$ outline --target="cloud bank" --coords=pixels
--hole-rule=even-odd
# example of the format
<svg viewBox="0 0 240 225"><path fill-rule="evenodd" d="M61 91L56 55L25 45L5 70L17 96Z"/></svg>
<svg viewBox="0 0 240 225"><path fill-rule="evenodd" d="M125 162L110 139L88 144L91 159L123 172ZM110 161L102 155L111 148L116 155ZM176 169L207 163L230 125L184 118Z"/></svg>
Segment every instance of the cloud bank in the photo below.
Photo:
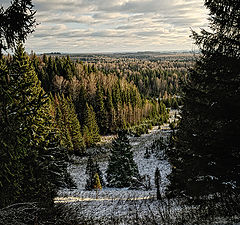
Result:
<svg viewBox="0 0 240 225"><path fill-rule="evenodd" d="M193 41L188 37L191 33L191 29L196 30L207 27L207 12L203 5L203 0L36 0L33 2L37 11L36 18L39 24L36 28L36 30L28 39L26 43L27 50L33 50L38 53L55 51L73 53L101 52L152 51L157 51L190 50L194 49ZM8 2L4 0L4 3Z"/></svg>

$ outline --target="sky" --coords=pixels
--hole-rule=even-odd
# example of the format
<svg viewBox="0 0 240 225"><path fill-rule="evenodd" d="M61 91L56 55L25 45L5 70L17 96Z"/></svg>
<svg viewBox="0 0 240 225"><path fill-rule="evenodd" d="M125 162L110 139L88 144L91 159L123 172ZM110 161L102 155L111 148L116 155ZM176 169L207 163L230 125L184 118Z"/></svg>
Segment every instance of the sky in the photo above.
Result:
<svg viewBox="0 0 240 225"><path fill-rule="evenodd" d="M34 8L37 10L36 17L38 24L34 32L29 36L25 46L28 52L32 50L37 53L52 52L75 53L95 53L118 52L157 51L174 51L187 50L191 51L197 49L193 41L189 36L191 33L191 29L197 31L208 26L208 13L203 4L203 0L33 0ZM2 0L5 7L11 2L7 0Z"/></svg>

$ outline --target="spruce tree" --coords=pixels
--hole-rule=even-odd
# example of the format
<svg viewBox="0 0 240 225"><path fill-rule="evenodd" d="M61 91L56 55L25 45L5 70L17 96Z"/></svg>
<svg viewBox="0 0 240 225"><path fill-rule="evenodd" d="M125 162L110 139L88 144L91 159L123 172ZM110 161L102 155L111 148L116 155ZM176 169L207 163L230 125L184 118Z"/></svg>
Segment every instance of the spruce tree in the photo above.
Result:
<svg viewBox="0 0 240 225"><path fill-rule="evenodd" d="M128 187L135 186L139 178L139 173L137 165L134 160L133 158L133 154L131 150L131 146L129 142L129 140L126 134L127 133L123 131L119 131L117 139L113 141L113 143L111 153L112 153L109 162L107 170L107 177L108 185L112 187Z"/></svg>
<svg viewBox="0 0 240 225"><path fill-rule="evenodd" d="M68 116L68 108L63 94L62 97L58 94L59 95L55 95L53 102L54 106L53 105L54 110L55 122L59 131L61 134L61 145L65 147L67 149L71 151L73 151L73 144L71 139L69 123Z"/></svg>
<svg viewBox="0 0 240 225"><path fill-rule="evenodd" d="M107 111L107 117L108 131L113 132L115 130L116 126L116 122L114 117L115 113L115 111L112 100L112 96L111 91L110 92L108 88L107 93L107 97L105 106Z"/></svg>
<svg viewBox="0 0 240 225"><path fill-rule="evenodd" d="M107 116L104 104L103 97L103 93L102 89L99 84L97 84L96 99L96 115L99 128L100 133L102 134L106 134L108 125Z"/></svg>
<svg viewBox="0 0 240 225"><path fill-rule="evenodd" d="M26 39L28 34L33 32L36 24L35 15L36 11L33 9L33 5L31 0L20 1L18 0L13 0L10 5L5 11L2 5L0 7L0 58L2 58L3 54L3 50L5 50L10 49L8 48L14 49L18 43L19 42L24 42Z"/></svg>
<svg viewBox="0 0 240 225"><path fill-rule="evenodd" d="M178 195L197 198L211 194L220 193L239 193L240 189L240 169L239 165L240 157L240 143L239 139L240 133L240 66L240 44L239 40L240 26L240 5L238 0L229 1L219 0L205 0L205 6L209 9L210 15L210 27L211 31L202 30L200 34L193 32L193 37L200 49L201 53L200 57L196 60L196 65L190 72L190 77L188 82L184 89L185 93L184 104L182 111L182 118L176 138L176 147L169 152L170 161L173 167L172 172L169 177L171 182L169 189L169 195Z"/></svg>
<svg viewBox="0 0 240 225"><path fill-rule="evenodd" d="M59 144L59 135L54 128L53 119L50 108L49 99L44 92L28 57L24 51L22 45L19 45L14 55L13 60L7 68L2 61L0 64L1 68L1 94L0 121L1 128L0 133L0 157L1 161L0 168L0 208L18 202L25 202L33 201L40 202L45 205L52 204L54 195L56 194L56 189L63 181L66 167L62 160L63 155ZM8 73L8 80L5 78Z"/></svg>
<svg viewBox="0 0 240 225"><path fill-rule="evenodd" d="M65 98L65 97L62 93L61 97L58 93L58 95L55 95L54 102L55 114L55 118L57 125L58 128L61 134L61 139L62 145L68 149L70 153L71 152L75 154L80 155L85 153L85 143L82 136L81 131L81 127L76 114L75 108L70 97Z"/></svg>
<svg viewBox="0 0 240 225"><path fill-rule="evenodd" d="M102 189L102 187L98 173L95 173L94 178L95 180L94 184L94 188L96 192L96 199L98 199L98 191Z"/></svg>
<svg viewBox="0 0 240 225"><path fill-rule="evenodd" d="M87 162L86 173L87 177L85 189L87 190L91 190L95 189L96 182L96 178L95 175L98 174L98 178L102 188L103 185L104 187L104 182L103 180L102 173L99 168L97 161L95 161L95 164L92 157L90 155Z"/></svg>
<svg viewBox="0 0 240 225"><path fill-rule="evenodd" d="M94 163L92 158L91 155L88 159L86 169L86 174L87 176L85 188L87 190L92 190L94 187L94 176L96 172L95 170L94 172Z"/></svg>
<svg viewBox="0 0 240 225"><path fill-rule="evenodd" d="M78 96L75 102L76 111L78 116L79 121L81 125L84 124L84 119L86 118L84 118L86 110L87 94L85 88L82 86L81 85Z"/></svg>
<svg viewBox="0 0 240 225"><path fill-rule="evenodd" d="M69 117L70 129L71 137L74 148L74 153L80 155L85 153L85 145L81 132L81 127L78 119L77 116L74 105L71 99L72 98L67 98L67 99L69 106Z"/></svg>
<svg viewBox="0 0 240 225"><path fill-rule="evenodd" d="M160 190L161 178L160 172L158 166L155 171L155 184L157 191L157 200L161 200L161 194Z"/></svg>
<svg viewBox="0 0 240 225"><path fill-rule="evenodd" d="M100 137L99 133L99 129L97 123L95 115L95 113L92 106L90 104L90 106L86 103L85 119L84 122L83 136L85 137L85 142L87 146L88 147L92 146L101 140Z"/></svg>

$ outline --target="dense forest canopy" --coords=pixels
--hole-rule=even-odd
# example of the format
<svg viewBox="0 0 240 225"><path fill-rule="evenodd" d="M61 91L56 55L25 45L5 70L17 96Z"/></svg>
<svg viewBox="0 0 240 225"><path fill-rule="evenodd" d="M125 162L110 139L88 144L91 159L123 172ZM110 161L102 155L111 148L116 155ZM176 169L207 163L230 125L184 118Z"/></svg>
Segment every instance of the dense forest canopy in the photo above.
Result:
<svg viewBox="0 0 240 225"><path fill-rule="evenodd" d="M145 62L147 63L140 62L132 65L132 62L117 60L119 61L111 64L102 63L88 63L76 60L73 62L69 56L64 57L43 55L39 57L34 54L31 57L39 78L45 91L49 93L53 96L58 95L65 95L74 106L81 128L82 136L88 147L97 142L99 138L94 139L94 135L112 133L116 132L119 129L127 129L133 126L146 122L151 125L156 125L167 121L167 111L165 106L170 107L171 106L176 108L183 103L179 97L181 90L179 86L180 79L184 81L186 78L186 68L182 69L181 64L175 63L179 66L174 68L175 65L169 64L174 67L166 71L164 67L156 65L157 63ZM91 121L97 121L90 125L89 114L93 114ZM162 97L160 91L160 90L162 90ZM60 117L56 116L56 120Z"/></svg>

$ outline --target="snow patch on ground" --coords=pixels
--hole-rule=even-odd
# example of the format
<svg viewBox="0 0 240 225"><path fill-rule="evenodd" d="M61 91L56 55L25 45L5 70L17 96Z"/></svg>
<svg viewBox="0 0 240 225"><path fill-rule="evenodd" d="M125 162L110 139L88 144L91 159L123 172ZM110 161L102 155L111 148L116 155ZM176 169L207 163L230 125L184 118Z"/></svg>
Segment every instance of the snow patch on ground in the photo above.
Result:
<svg viewBox="0 0 240 225"><path fill-rule="evenodd" d="M130 137L129 139L132 146L132 150L134 154L134 159L138 166L139 171L141 176L146 175L150 176L152 188L153 189L149 191L141 190L131 190L124 188L117 189L115 188L103 188L99 193L99 197L103 197L108 196L111 198L122 196L150 196L155 195L154 178L154 174L157 167L160 169L162 179L162 183L161 187L163 191L168 183L167 176L171 171L169 163L165 160L159 160L152 154L150 158L146 159L144 156L146 147L150 146L153 141L161 136L167 137L170 133L168 132L157 129L155 126L152 131L148 134L143 135L140 137ZM84 197L88 198L95 195L95 191L85 191L86 180L87 178L85 172L86 171L87 157L80 157L74 156L72 160L74 162L69 165L68 169L77 187L76 189L70 189L64 188L59 191L59 196L72 197ZM98 161L100 169L102 172L106 182L106 173L108 162L108 158L105 158Z"/></svg>
<svg viewBox="0 0 240 225"><path fill-rule="evenodd" d="M130 144L131 144L135 162L136 162L141 176L145 175L150 177L151 189L149 190L130 190L127 188L109 188L103 187L103 189L99 191L97 200L95 191L85 191L86 177L86 173L85 175L87 161L87 157L82 158L75 156L72 159L73 163L69 165L68 169L78 187L74 189L61 189L58 194L59 198L56 198L56 202L68 202L70 207L73 207L75 211L79 212L79 218L94 218L95 220L99 220L109 218L116 217L120 218L126 216L135 216L137 212L140 216L144 216L148 215L150 209L155 211L158 209L155 204L157 204L156 197L156 189L154 183L154 176L156 168L159 168L161 175L161 191L163 194L168 182L167 176L171 171L171 167L167 160L160 160L156 158L154 154L151 154L150 158L145 158L144 155L147 147L151 145L153 141L162 137L166 140L169 136L171 131L167 123L160 127L156 126L146 134L142 135L139 137L129 137ZM98 163L106 182L106 172L110 150L102 145L104 156L99 158ZM109 144L114 136L104 137L102 141Z"/></svg>

